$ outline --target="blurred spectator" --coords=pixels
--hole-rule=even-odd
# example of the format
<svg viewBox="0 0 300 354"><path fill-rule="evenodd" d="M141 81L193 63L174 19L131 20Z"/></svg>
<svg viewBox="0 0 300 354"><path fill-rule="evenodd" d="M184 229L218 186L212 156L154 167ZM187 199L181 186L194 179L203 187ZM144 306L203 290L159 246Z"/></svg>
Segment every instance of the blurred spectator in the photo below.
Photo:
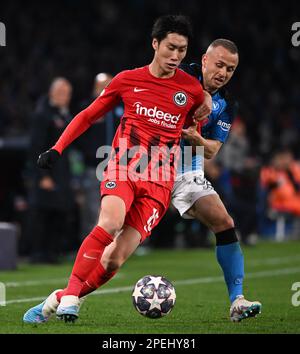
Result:
<svg viewBox="0 0 300 354"><path fill-rule="evenodd" d="M12 0L1 5L1 21L5 23L7 28L7 46L1 49L1 62L0 113L4 118L1 129L5 135L27 134L30 114L40 93L44 92L50 79L62 72L77 83L73 102L81 102L90 86L90 81L99 67L112 73L142 65L147 55L151 56L151 47L144 42L153 19L164 13L180 12L190 16L194 25L195 39L191 45L188 61L199 62L199 56L212 40L221 36L232 39L239 47L241 64L238 70L241 80L232 79L230 90L240 103L240 111L245 120L249 142L254 148L257 155L268 155L278 142L279 132L283 141L292 139L294 152L298 155L300 150L299 109L299 86L298 82L300 53L299 48L291 46L291 24L299 20L300 3L294 0L288 2L260 3L260 12L255 4L245 8L242 2L233 0L230 8L226 2L218 2L213 21L202 13L210 13L214 8L212 2L203 2L200 8L196 0L185 2L179 0L149 1L92 0L87 3L82 0L43 3L43 11L39 11L39 3L32 2L20 10L20 2ZM120 41L121 37L129 40Z"/></svg>
<svg viewBox="0 0 300 354"><path fill-rule="evenodd" d="M291 45L291 24L299 20L300 2L295 0L287 2L259 2L259 11L254 3L246 8L242 1L233 0L230 7L224 2L217 2L218 11L214 11L214 21L202 13L210 13L216 8L214 3L204 2L199 6L196 0L185 2L179 0L149 1L92 0L87 3L82 0L54 2L43 2L43 12L38 2L30 2L20 10L20 2L13 0L1 3L1 22L5 23L7 30L7 46L0 48L1 57L0 70L0 138L12 137L25 138L29 135L32 112L41 92L45 92L51 79L62 73L77 84L73 94L74 111L80 110L79 104L89 91L94 75L99 69L113 73L143 65L146 56L151 56L152 49L144 40L154 19L164 13L182 13L191 16L194 27L194 37L187 61L199 62L199 56L213 39L221 37L230 38L239 46L240 56L239 79L232 78L230 90L240 103L239 111L244 121L245 136L238 138L239 144L232 140L232 149L225 159L225 171L230 172L227 162L231 161L236 171L240 168L244 179L241 183L240 172L235 173L233 180L235 192L243 193L241 200L245 202L249 196L249 208L253 210L255 195L253 190L257 174L256 157L267 157L279 143L291 147L296 158L300 158L300 121L299 117L300 99L300 87L297 79L300 75L300 49ZM0 156L2 165L9 166L1 174L0 204L0 219L7 220L15 219L12 194L19 195L12 175L20 176L21 161L26 152L25 148L8 158ZM90 155L85 155L86 165L90 159L95 160L95 150L88 148ZM96 133L97 139L92 141L97 144L96 149L107 140ZM102 134L106 129L101 123L92 128ZM248 212L240 212L241 216L248 217ZM216 162L222 167L222 158ZM228 147L227 142L222 150ZM242 209L235 207L237 212ZM127 37L126 41L119 40ZM250 164L249 168L242 167Z"/></svg>
<svg viewBox="0 0 300 354"><path fill-rule="evenodd" d="M296 216L300 216L300 163L295 160L292 152L288 149L284 149L276 152L272 157L270 165L262 168L261 173L261 184L267 193L267 199L268 207L273 210L278 212L289 213Z"/></svg>
<svg viewBox="0 0 300 354"><path fill-rule="evenodd" d="M51 171L38 169L36 162L39 154L52 146L61 134L71 118L69 110L69 105L72 93L72 87L69 81L64 78L56 78L51 84L48 96L40 99L33 117L30 147L29 152L29 163L31 183L31 187L29 193L29 202L30 206L28 232L30 236L31 248L31 262L47 262L51 263L57 261L64 239L68 237L68 227L70 227L70 217L74 204L74 197L71 188L71 178L69 162L69 151L65 151L57 165Z"/></svg>

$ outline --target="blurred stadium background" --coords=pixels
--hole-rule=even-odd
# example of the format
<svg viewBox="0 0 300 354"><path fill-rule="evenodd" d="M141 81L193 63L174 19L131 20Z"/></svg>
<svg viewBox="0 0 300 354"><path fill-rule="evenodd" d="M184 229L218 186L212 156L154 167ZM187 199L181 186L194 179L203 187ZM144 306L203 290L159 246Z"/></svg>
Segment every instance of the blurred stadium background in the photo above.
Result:
<svg viewBox="0 0 300 354"><path fill-rule="evenodd" d="M29 256L32 231L27 224L30 209L29 192L32 176L29 158L35 159L41 151L36 151L30 156L29 150L35 110L42 97L46 95L53 78L62 76L70 80L73 88L70 112L73 116L89 102L96 73L105 72L114 75L124 69L145 65L153 58L149 35L154 19L159 15L169 13L184 13L191 17L194 29L194 38L190 46L186 61L200 62L202 54L213 39L223 37L236 41L240 52L240 63L238 69L229 85L229 89L239 102L238 116L232 128L231 137L216 160L207 164L207 175L223 198L235 220L244 243L253 244L257 236L283 239L284 233L295 233L295 215L287 210L272 210L268 200L268 194L272 188L265 188L260 179L261 170L269 164L275 152L281 148L289 148L294 154L295 159L300 159L299 76L300 48L291 44L291 25L298 20L300 5L295 0L273 4L266 2L253 2L249 8L237 1L227 2L216 1L213 5L207 2L167 0L161 1L132 0L120 1L91 1L87 4L79 1L44 2L42 7L33 1L21 6L17 0L1 4L1 21L6 25L7 47L0 47L1 56L0 71L0 159L1 165L0 188L0 221L16 224L18 228L18 255ZM207 231L196 222L184 221L171 210L148 244L161 247L209 246L210 238L205 236ZM80 240L84 213L80 211L85 202L82 191L85 185L86 151L83 142L83 149L73 148L70 155L72 171L72 185L76 198L71 215L69 235L65 237L65 251L76 249ZM108 119L108 128L101 127L102 133L92 139L97 140L94 149L110 140L114 127L112 121ZM116 124L122 111L118 111L115 120Z"/></svg>
<svg viewBox="0 0 300 354"><path fill-rule="evenodd" d="M35 121L36 110L47 95L51 83L55 77L64 77L69 80L73 88L69 111L72 117L91 100L95 77L99 73L107 73L113 76L123 70L145 65L152 60L150 33L154 19L162 14L173 13L190 15L194 29L194 38L190 45L186 62L200 62L202 55L211 41L217 38L229 38L237 44L240 54L240 64L228 87L239 103L239 112L231 131L230 137L215 160L207 163L206 174L222 197L235 221L244 245L255 246L260 241L299 240L300 176L298 172L300 156L300 48L292 45L292 23L300 21L300 4L296 1L275 2L253 1L248 7L241 1L219 1L209 2L169 0L92 0L87 2L79 0L49 1L41 3L31 1L24 3L12 0L0 4L0 21L6 25L6 46L0 47L0 223L0 269L15 269L20 261L30 261L37 263L57 263L77 250L87 223L87 204L86 187L90 180L87 176L91 147L85 139L73 146L68 157L71 165L70 187L76 199L63 215L68 227L61 236L58 254L60 258L35 258L32 208L33 162L42 151L31 151L33 133L36 128ZM178 248L213 247L214 239L205 228L197 222L182 220L172 208L140 252L155 248ZM122 111L121 105L112 114L115 119L110 119L95 131L96 147L109 142ZM289 187L283 190L282 198L288 198L284 208L277 207L270 199L271 193L279 193L280 183L286 183ZM276 167L278 173L269 178L271 166ZM292 196L293 203L288 204Z"/></svg>

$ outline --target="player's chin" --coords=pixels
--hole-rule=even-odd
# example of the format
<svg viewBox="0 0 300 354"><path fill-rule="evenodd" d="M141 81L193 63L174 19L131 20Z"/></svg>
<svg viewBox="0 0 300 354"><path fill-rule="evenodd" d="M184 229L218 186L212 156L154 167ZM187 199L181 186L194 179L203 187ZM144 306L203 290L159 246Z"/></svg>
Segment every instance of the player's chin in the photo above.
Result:
<svg viewBox="0 0 300 354"><path fill-rule="evenodd" d="M165 68L166 72L170 73L175 71L178 66L175 64L167 64L169 63L165 64Z"/></svg>
<svg viewBox="0 0 300 354"><path fill-rule="evenodd" d="M214 80L214 83L215 89L218 89L225 85L225 81L219 80Z"/></svg>

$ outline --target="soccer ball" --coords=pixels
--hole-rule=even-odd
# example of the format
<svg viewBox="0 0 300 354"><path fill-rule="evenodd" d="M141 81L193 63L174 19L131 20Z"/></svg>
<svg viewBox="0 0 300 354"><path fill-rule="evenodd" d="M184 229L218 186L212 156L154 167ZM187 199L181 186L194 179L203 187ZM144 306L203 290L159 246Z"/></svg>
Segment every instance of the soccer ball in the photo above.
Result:
<svg viewBox="0 0 300 354"><path fill-rule="evenodd" d="M170 281L163 277L159 276L147 275L140 279L136 284L133 291L132 296L133 304L137 311L142 315L153 319L156 318L160 318L170 313L173 308L175 303L176 295L174 287Z"/></svg>

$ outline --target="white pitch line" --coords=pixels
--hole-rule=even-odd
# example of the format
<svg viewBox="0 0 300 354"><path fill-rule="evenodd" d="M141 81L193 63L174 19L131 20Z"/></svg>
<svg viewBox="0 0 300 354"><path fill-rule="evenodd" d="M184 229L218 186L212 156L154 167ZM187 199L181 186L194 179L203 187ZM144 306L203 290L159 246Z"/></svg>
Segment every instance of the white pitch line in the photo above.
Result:
<svg viewBox="0 0 300 354"><path fill-rule="evenodd" d="M6 288L17 287L22 287L39 285L56 284L60 284L68 282L68 278L51 278L53 279L37 280L19 281L7 282L3 282L6 287ZM300 256L287 256L283 257L269 258L264 259L250 260L245 262L245 266L270 265L277 265L291 262L296 261L300 261ZM115 278L124 276L122 275L124 274L119 272L115 276Z"/></svg>
<svg viewBox="0 0 300 354"><path fill-rule="evenodd" d="M293 268L287 268L264 271L252 273L247 273L245 278L260 278L277 276L295 274L300 272L300 267L295 267ZM173 282L175 286L182 285L189 285L196 284L217 282L224 281L223 276L218 276L214 277L205 277L192 279L180 280ZM133 286L125 286L121 287L99 290L94 292L89 295L101 295L117 293L131 291L133 290ZM41 297L36 297L32 298L18 299L10 300L6 301L6 305L18 303L32 302L36 302L44 300L47 297L45 296Z"/></svg>
<svg viewBox="0 0 300 354"><path fill-rule="evenodd" d="M300 255L295 255L297 256L291 256L279 257L260 259L255 259L253 260L251 259L247 261L246 259L245 263L247 267L247 265L253 266L262 265L275 265L287 263L295 261L300 261Z"/></svg>
<svg viewBox="0 0 300 354"><path fill-rule="evenodd" d="M54 279L40 280L34 280L15 282L10 282L4 283L6 287L6 288L11 287L21 287L38 285L55 284L65 282L69 281L68 280L68 278L52 278Z"/></svg>
<svg viewBox="0 0 300 354"><path fill-rule="evenodd" d="M68 278L64 277L66 278L54 278L43 280L34 280L22 281L16 282L18 281L12 282L4 282L5 288L18 287L32 286L39 285L55 284L62 283L66 283L68 282ZM117 273L114 277L115 278L121 278L122 276L122 274L121 273Z"/></svg>

